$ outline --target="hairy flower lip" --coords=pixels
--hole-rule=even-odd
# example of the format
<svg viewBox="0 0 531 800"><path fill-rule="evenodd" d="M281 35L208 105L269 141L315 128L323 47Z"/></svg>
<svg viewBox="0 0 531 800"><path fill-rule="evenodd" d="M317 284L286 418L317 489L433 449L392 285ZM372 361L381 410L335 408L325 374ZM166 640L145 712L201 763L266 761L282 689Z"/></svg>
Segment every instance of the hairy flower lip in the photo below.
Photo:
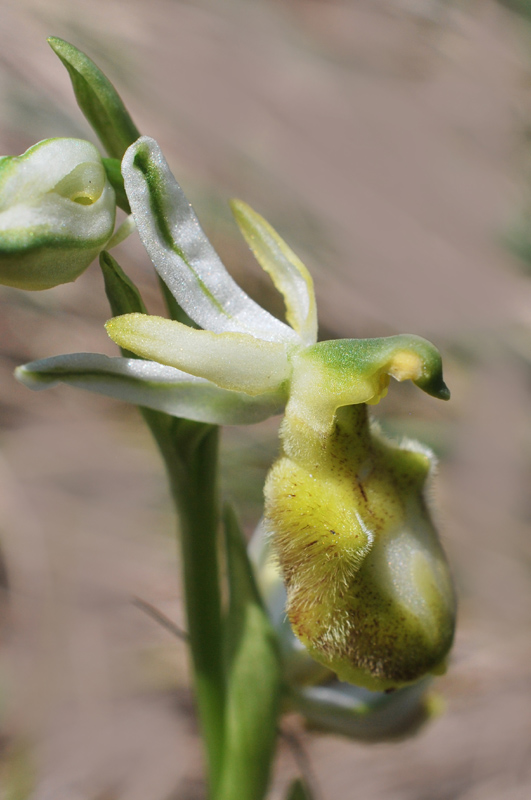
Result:
<svg viewBox="0 0 531 800"><path fill-rule="evenodd" d="M453 641L455 621L455 596L448 565L429 514L425 496L425 484L434 468L428 451L409 442L400 446L389 443L370 429L364 404L340 408L332 431L324 439L321 433L301 422L295 433L289 430L283 437L284 450L270 471L265 486L265 522L287 585L288 614L295 633L314 658L346 681L374 690L392 689L413 683L427 673L439 672ZM296 435L307 440L305 448L293 440Z"/></svg>
<svg viewBox="0 0 531 800"><path fill-rule="evenodd" d="M289 708L300 712L310 728L342 735L355 739L380 741L415 733L434 713L434 701L428 690L432 682L432 677L425 677L411 685L392 692L373 691L340 680L327 668L312 658L305 647L295 636L286 616L286 591L278 564L272 553L272 542L262 519L251 538L249 545L249 554L264 602L279 639L287 684Z"/></svg>

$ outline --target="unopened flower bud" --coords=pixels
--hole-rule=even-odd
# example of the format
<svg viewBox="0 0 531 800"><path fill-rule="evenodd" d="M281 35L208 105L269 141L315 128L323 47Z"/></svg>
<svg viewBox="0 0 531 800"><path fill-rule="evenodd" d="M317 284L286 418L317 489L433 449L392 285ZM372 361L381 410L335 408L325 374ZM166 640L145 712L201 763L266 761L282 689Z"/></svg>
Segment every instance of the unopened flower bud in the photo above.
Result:
<svg viewBox="0 0 531 800"><path fill-rule="evenodd" d="M83 140L66 138L45 140L35 145L19 157L0 157L0 283L28 290L41 290L74 280L81 274L104 247L112 235L115 219L115 194L107 178L99 152L91 143Z"/></svg>
<svg viewBox="0 0 531 800"><path fill-rule="evenodd" d="M394 446L370 429L365 404L339 408L332 433L307 451L312 456L283 454L270 471L266 486L266 521L286 584L288 599L287 610L294 632L315 659L335 672L340 679L374 690L389 690L412 683L428 673L444 672L445 660L454 638L455 598L448 565L427 507L424 488L432 466L431 454L418 446Z"/></svg>

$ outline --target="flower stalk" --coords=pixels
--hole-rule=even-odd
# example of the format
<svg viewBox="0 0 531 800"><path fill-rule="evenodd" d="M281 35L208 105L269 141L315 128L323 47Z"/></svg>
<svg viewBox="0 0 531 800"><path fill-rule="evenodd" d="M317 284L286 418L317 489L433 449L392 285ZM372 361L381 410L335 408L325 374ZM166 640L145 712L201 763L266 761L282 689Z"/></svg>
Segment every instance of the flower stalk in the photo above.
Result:
<svg viewBox="0 0 531 800"><path fill-rule="evenodd" d="M224 683L221 600L218 558L219 505L217 472L218 464L218 427L177 418L142 406L140 411L156 442L166 467L170 489L178 520L178 538L180 543L188 638L192 660L199 719L204 736L211 793L215 798L222 766L224 715ZM107 297L113 314L135 313L146 314L145 307L137 289L110 254L104 252L100 259Z"/></svg>
<svg viewBox="0 0 531 800"><path fill-rule="evenodd" d="M215 799L223 763L225 678L223 664L223 645L218 550L219 509L217 473L219 436L217 427L185 420L161 419L159 413L147 411L144 416L156 440L165 463L178 518L187 624L200 725L203 731L209 766L209 783L212 795Z"/></svg>

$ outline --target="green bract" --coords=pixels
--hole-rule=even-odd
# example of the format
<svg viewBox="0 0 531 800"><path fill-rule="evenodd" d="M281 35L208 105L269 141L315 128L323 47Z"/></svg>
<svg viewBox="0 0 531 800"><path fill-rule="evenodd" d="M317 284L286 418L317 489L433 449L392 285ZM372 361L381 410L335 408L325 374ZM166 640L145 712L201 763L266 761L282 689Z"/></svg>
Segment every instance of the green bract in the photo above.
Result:
<svg viewBox="0 0 531 800"><path fill-rule="evenodd" d="M98 150L84 139L46 139L35 145L19 157L0 157L0 283L28 290L41 290L74 280L83 272L105 246L112 235L115 219L115 194L108 180Z"/></svg>
<svg viewBox="0 0 531 800"><path fill-rule="evenodd" d="M67 69L70 77L78 105L112 159L121 159L125 151L140 135L124 104L113 85L94 62L88 56L73 45L57 37L48 37L48 43Z"/></svg>
<svg viewBox="0 0 531 800"><path fill-rule="evenodd" d="M456 604L448 567L427 507L424 488L432 468L432 455L416 444L395 445L385 441L370 426L366 407L386 395L390 378L411 381L432 396L447 400L450 394L443 380L440 354L434 346L418 336L403 335L377 339L317 342L317 321L312 279L303 264L267 222L240 200L231 204L237 223L261 266L269 273L285 300L287 324L271 316L237 286L215 253L155 141L143 136L127 149L122 164L125 189L141 239L159 275L187 317L203 330L172 320L146 315L140 306L106 324L109 335L126 352L142 357L109 359L91 354L61 356L20 367L18 377L34 389L62 381L202 422L235 424L254 422L285 410L281 431L282 451L267 480L265 524L287 585L287 608L294 631L316 659L345 680L376 690L392 689L415 682L427 673L442 671L453 637Z"/></svg>

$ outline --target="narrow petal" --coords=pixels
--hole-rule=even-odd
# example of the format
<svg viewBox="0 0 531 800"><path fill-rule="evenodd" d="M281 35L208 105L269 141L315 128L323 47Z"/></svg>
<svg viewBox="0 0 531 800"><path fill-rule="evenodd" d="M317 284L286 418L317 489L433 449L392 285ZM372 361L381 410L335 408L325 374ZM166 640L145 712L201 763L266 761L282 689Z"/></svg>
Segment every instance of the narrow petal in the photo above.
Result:
<svg viewBox="0 0 531 800"><path fill-rule="evenodd" d="M312 277L302 262L266 220L245 203L238 200L232 200L231 207L236 221L243 235L261 267L269 274L275 286L285 299L287 321L300 336L305 344L314 344L317 339L317 316L314 290Z"/></svg>
<svg viewBox="0 0 531 800"><path fill-rule="evenodd" d="M252 424L282 412L285 399L281 393L269 393L253 398L245 394L222 389L203 379L192 376L171 367L140 359L110 358L104 355L87 353L79 353L58 356L33 362L16 369L16 377L29 388L39 390L62 383L177 416L201 422L223 425Z"/></svg>
<svg viewBox="0 0 531 800"><path fill-rule="evenodd" d="M248 333L268 341L301 341L293 329L276 319L248 297L229 275L201 228L198 219L170 170L157 143L148 137L142 137L127 150L122 163L122 169L126 190L142 241L157 271L186 313L201 327L218 333L227 332Z"/></svg>
<svg viewBox="0 0 531 800"><path fill-rule="evenodd" d="M259 340L248 334L234 333L215 334L210 331L196 330L173 320L142 314L128 314L111 319L106 326L107 332L116 344L133 352L144 358L148 358L209 380L221 387L254 395L276 390L290 376L290 366L287 356L287 346L281 343Z"/></svg>

